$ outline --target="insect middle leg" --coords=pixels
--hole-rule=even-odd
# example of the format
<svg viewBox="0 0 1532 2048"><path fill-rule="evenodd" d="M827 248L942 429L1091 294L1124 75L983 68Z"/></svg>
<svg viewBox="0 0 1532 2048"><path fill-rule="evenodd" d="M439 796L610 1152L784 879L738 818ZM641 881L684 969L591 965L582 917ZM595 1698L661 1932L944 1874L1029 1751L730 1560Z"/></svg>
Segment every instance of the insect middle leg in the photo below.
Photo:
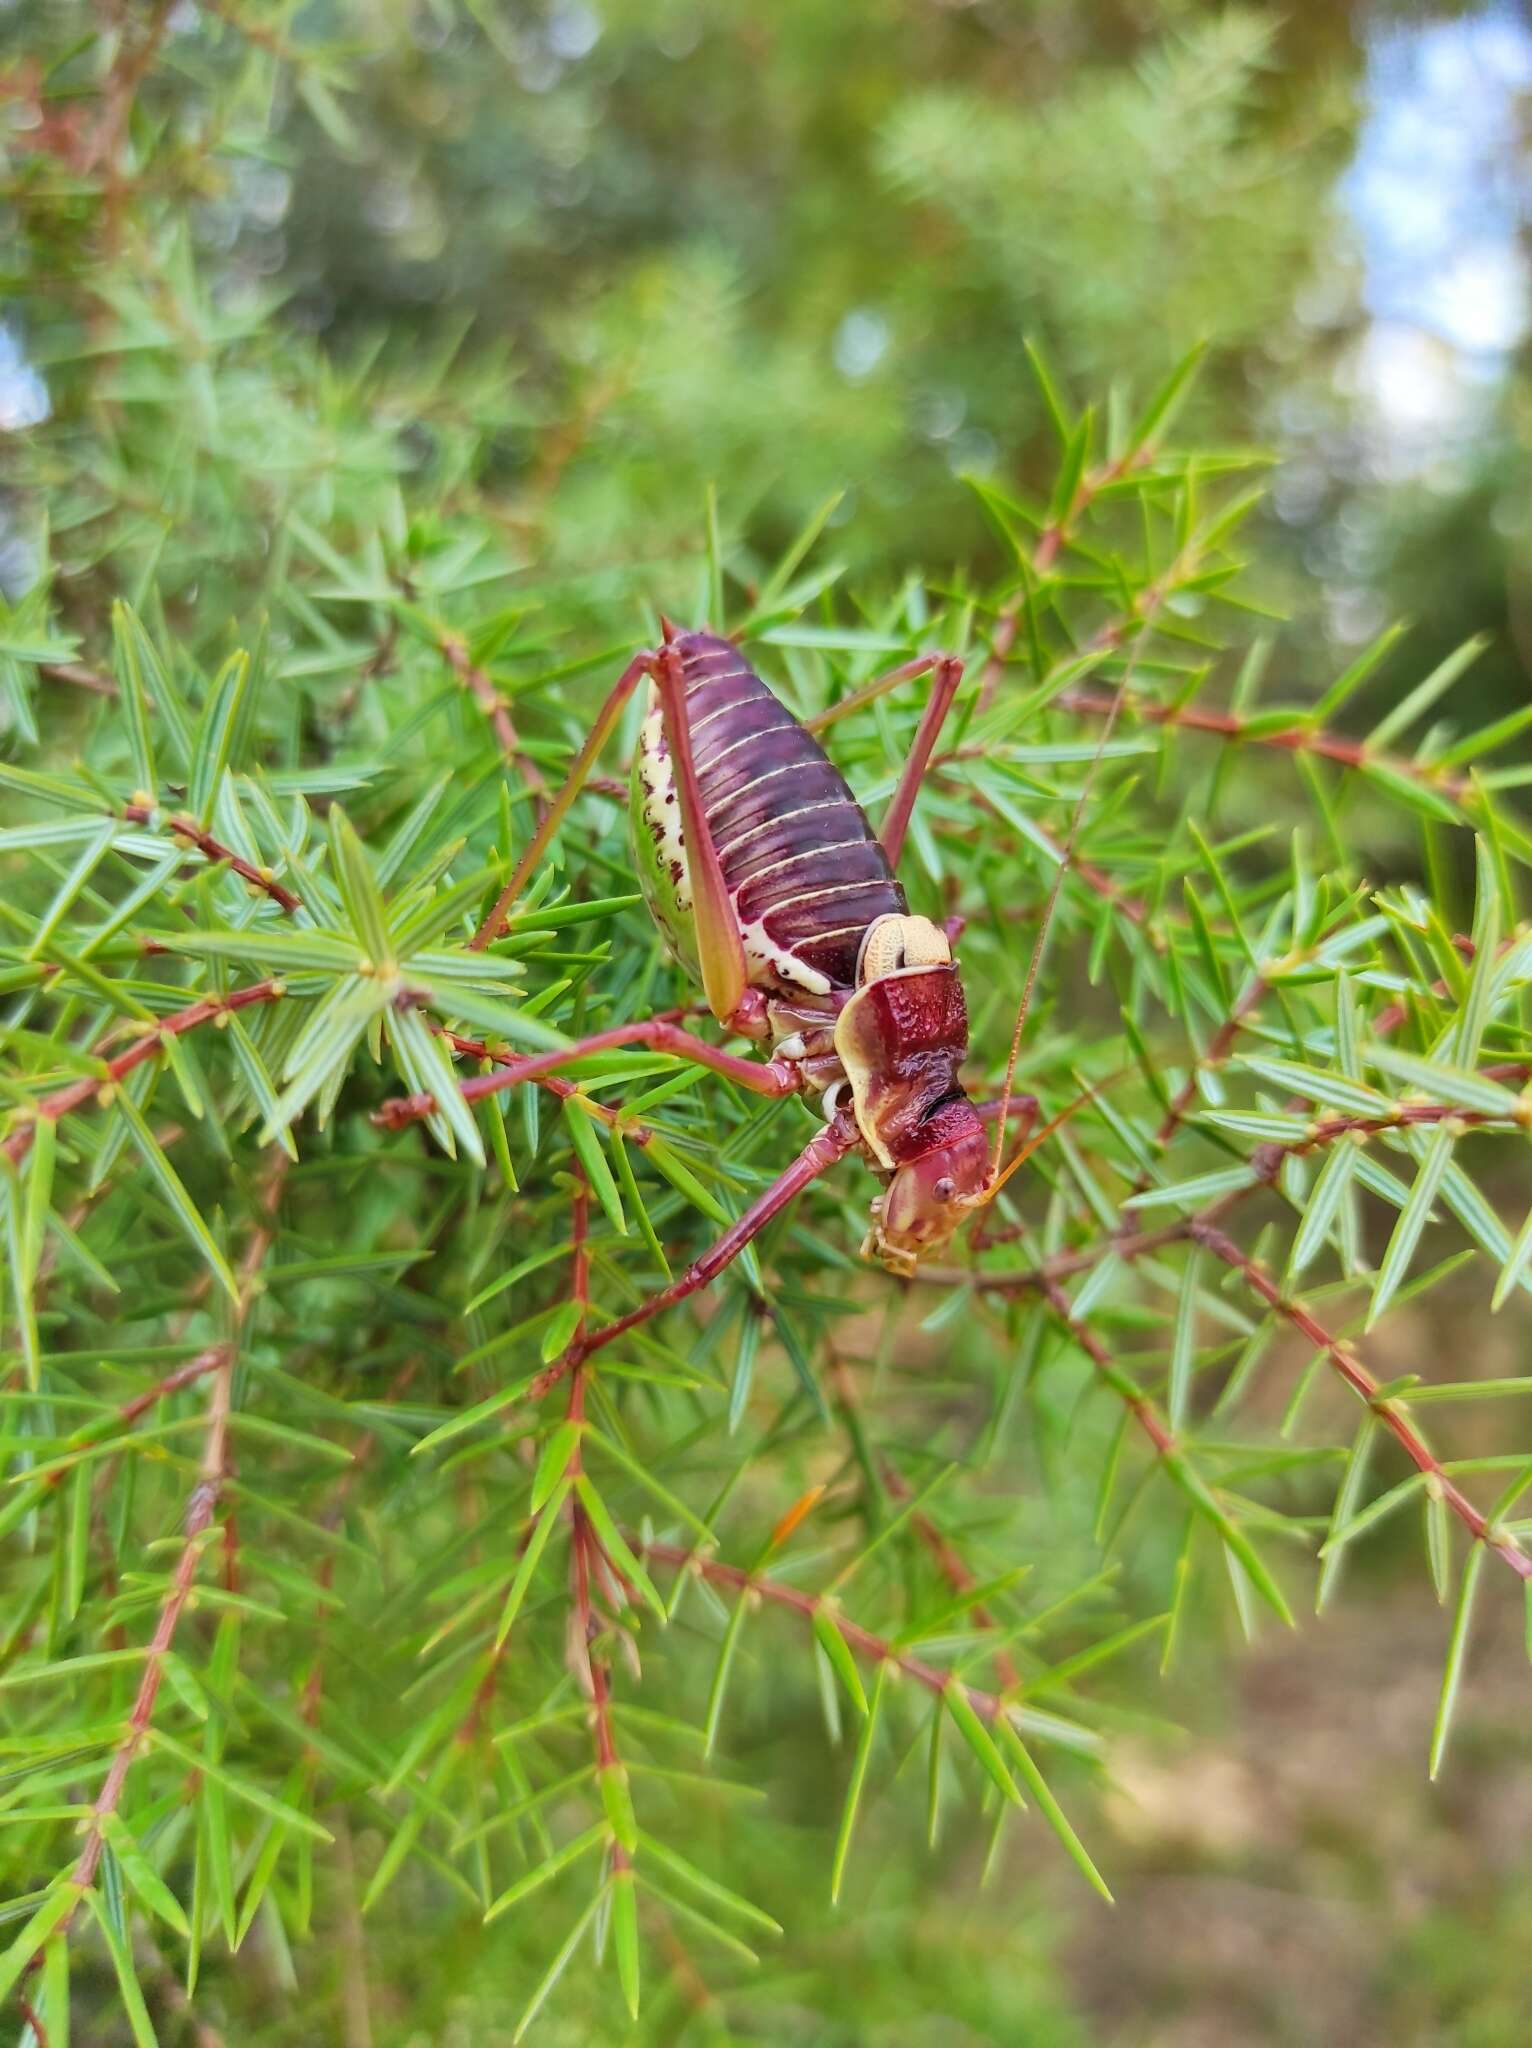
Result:
<svg viewBox="0 0 1532 2048"><path fill-rule="evenodd" d="M963 674L963 663L955 657L943 656L937 661L935 681L913 745L878 835L891 866L896 867L916 797Z"/></svg>
<svg viewBox="0 0 1532 2048"><path fill-rule="evenodd" d="M546 811L499 897L471 941L477 950L490 944L504 932L510 911L584 782L635 686L647 676L652 676L659 658L653 650L643 650L629 662L604 703L562 785Z"/></svg>
<svg viewBox="0 0 1532 2048"><path fill-rule="evenodd" d="M731 1053L689 1033L666 1017L633 1020L545 1052L512 1059L488 1074L473 1075L461 1082L461 1096L470 1103L510 1087L535 1082L587 1056L639 1044L686 1059L738 1083L752 1092L775 1098L796 1092L802 1083L798 1067L785 1060L764 1061ZM376 1114L377 1123L394 1130L434 1113L437 1105L434 1094L423 1093L387 1100Z"/></svg>

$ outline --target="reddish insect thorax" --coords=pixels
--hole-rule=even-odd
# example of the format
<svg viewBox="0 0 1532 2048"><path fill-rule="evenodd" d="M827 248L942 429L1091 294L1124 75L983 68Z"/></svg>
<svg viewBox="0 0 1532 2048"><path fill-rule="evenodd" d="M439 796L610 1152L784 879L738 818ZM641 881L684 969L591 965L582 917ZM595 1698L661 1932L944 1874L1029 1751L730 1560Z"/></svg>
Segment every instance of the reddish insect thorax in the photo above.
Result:
<svg viewBox="0 0 1532 2048"><path fill-rule="evenodd" d="M967 1048L967 1012L957 967L949 961L893 970L867 982L843 1007L834 1040L851 1086L857 1122L874 1164L892 1173L888 1189L875 1213L869 1248L894 1270L907 1270L920 1255L946 1243L970 1208L982 1197L989 1177L988 1143L979 1114L961 1086L958 1073Z"/></svg>

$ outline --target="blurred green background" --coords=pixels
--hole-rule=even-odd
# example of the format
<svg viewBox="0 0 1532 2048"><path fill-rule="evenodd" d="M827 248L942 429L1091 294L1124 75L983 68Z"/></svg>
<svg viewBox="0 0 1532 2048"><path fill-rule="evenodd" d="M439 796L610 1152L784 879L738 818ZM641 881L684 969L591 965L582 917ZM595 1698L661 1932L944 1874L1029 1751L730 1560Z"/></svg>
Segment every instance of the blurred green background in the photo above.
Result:
<svg viewBox="0 0 1532 2048"><path fill-rule="evenodd" d="M352 366L380 350L393 387L417 469L456 465L462 503L487 504L539 571L589 571L593 587L641 587L644 564L697 554L703 489L716 482L725 526L770 552L832 491L834 550L858 569L987 567L997 545L965 476L1042 490L1055 444L1020 342L1033 337L1081 404L1118 384L1144 392L1196 341L1210 348L1183 438L1273 449L1280 460L1263 540L1297 603L1285 650L1300 688L1400 613L1415 618L1420 669L1477 630L1496 635L1470 686L1487 701L1519 700L1527 647L1527 118L1532 32L1517 5L1208 7L1177 0L775 0L563 0L552 6L440 0L201 8L117 8L124 29L165 17L142 103L165 123L154 175L122 202L179 218L211 290L203 310L208 347L263 335ZM93 217L19 159L7 224L10 314L0 334L0 420L13 428L80 402L90 373L59 286ZM29 101L101 8L7 0L5 112L17 148L60 154ZM282 479L349 443L343 384L326 419L267 420L244 455L250 471ZM207 596L208 553L249 561L203 533L184 567ZM168 280L149 275L138 310L147 337Z"/></svg>
<svg viewBox="0 0 1532 2048"><path fill-rule="evenodd" d="M162 35L143 105L165 128L154 164L200 266L208 335L332 371L322 388L294 372L292 417L257 418L243 476L324 475L329 440L359 461L347 376L377 354L411 459L449 479L439 516L471 505L536 574L588 577L593 616L633 620L655 567L698 555L706 485L729 532L768 554L834 491L833 550L870 579L995 565L999 543L966 476L1024 496L1051 473L1054 440L1020 344L1035 337L1077 401L1132 384L1141 396L1197 341L1210 350L1182 437L1278 456L1260 535L1292 695L1318 689L1391 616L1415 618L1414 675L1476 630L1494 635L1455 715L1460 726L1524 702L1532 650L1531 21L1516 5L1208 7L1163 0L582 0L259 7L120 7L129 30L154 13ZM1403 1535L1326 1623L1228 1660L1203 1641L1146 1706L1189 1732L1124 1744L1098 1842L1120 1903L1107 1917L1055 1862L1036 1878L1013 1859L982 1888L979 1849L925 1854L916 1817L890 1801L799 1986L687 2018L684 1970L672 1982L676 2037L952 2048L978 2044L1434 2044L1510 2048L1527 2040L1532 1932L1532 1786L1519 1646L1485 1636L1446 1782L1423 1780L1446 1621L1421 1600L1419 1560ZM30 490L47 485L62 559L102 480L88 362L55 281L86 216L39 177L38 78L100 9L0 0L0 109L13 173L0 223L8 302L0 318L1 582L28 582ZM355 1976L346 2045L508 2040L499 1948L443 1954L439 1925L405 1920L334 1966ZM210 526L151 549L169 593L227 616L259 581L259 487ZM818 1721L773 1721L763 1673L754 1753L803 1803L781 1813L784 1869L758 1876L765 1894L797 1882L793 1829L834 1804ZM261 42L327 51L324 62L270 71L273 105L224 97ZM205 159L201 120L274 117L279 146ZM574 1998L543 2023L547 2043L593 2039ZM1413 1335L1423 1359L1450 1339L1450 1298ZM140 459L132 403L115 426L125 469ZM15 433L52 416L57 430L29 455ZM142 279L146 322L162 280Z"/></svg>

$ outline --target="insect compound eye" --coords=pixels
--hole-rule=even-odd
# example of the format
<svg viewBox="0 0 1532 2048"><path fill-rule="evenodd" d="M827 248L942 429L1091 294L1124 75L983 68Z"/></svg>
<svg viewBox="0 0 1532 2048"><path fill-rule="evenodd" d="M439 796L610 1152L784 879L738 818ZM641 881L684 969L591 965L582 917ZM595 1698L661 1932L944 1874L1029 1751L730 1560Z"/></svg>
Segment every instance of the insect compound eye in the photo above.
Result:
<svg viewBox="0 0 1532 2048"><path fill-rule="evenodd" d="M933 1191L937 1200L944 1203L952 1200L955 1194L955 1181L949 1176L941 1176L935 1181Z"/></svg>

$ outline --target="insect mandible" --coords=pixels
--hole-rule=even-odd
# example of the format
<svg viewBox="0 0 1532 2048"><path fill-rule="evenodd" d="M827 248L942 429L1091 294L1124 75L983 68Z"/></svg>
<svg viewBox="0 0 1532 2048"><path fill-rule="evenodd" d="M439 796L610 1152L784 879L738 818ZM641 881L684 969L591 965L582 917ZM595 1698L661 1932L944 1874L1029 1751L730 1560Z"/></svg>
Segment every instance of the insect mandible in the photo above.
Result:
<svg viewBox="0 0 1532 2048"><path fill-rule="evenodd" d="M818 1094L826 1125L723 1237L665 1289L580 1341L582 1356L711 1281L805 1186L841 1158L856 1151L883 1183L862 1252L900 1275L946 1244L967 1217L989 1202L1032 1145L1000 1167L1021 1017L1001 1098L980 1111L959 1080L968 1040L965 998L946 929L910 911L895 872L917 793L964 673L961 659L941 652L916 656L834 708L835 715L914 678L932 676L931 693L883 823L877 833L810 728L792 715L727 638L705 631L679 631L662 617L662 644L633 656L474 941L480 947L497 937L637 685L648 682L648 705L632 770L630 810L637 875L652 916L679 960L701 984L710 1012L728 1031L759 1042L767 1056L754 1060L712 1045L664 1016L635 1020L463 1082L466 1099L538 1079L584 1056L635 1043L691 1060L764 1095ZM435 1107L429 1095L389 1103L381 1120L395 1127ZM985 1123L997 1111L993 1148Z"/></svg>

